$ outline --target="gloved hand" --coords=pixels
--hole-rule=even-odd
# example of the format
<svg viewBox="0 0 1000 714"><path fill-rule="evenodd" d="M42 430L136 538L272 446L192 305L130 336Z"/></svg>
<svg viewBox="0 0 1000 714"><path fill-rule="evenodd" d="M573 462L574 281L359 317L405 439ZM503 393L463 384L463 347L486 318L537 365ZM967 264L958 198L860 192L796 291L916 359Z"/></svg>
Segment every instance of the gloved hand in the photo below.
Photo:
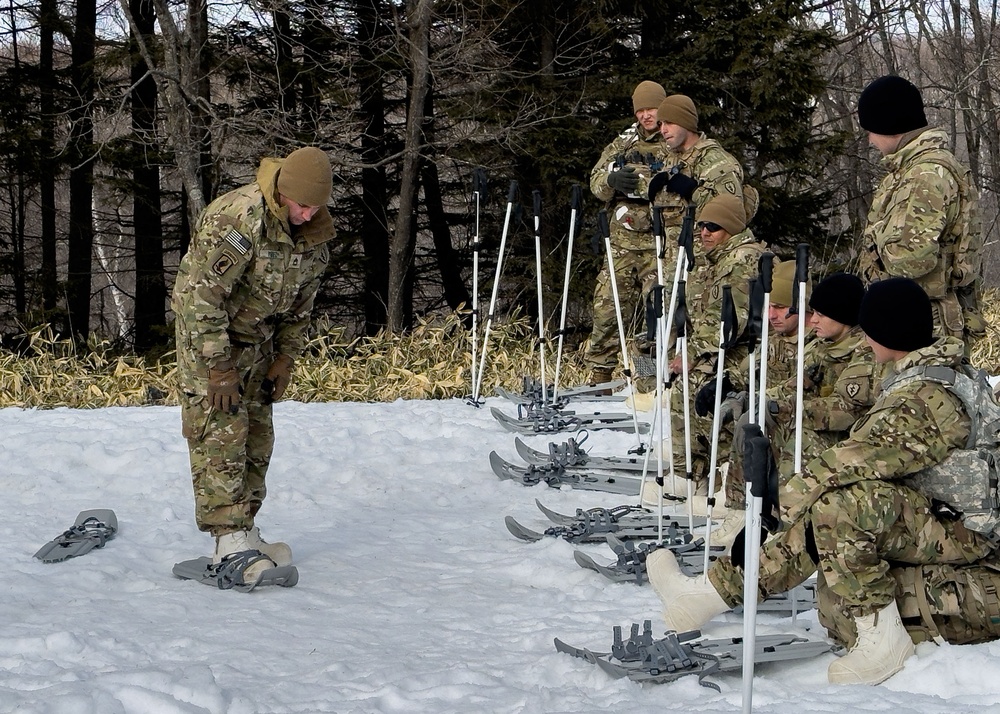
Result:
<svg viewBox="0 0 1000 714"><path fill-rule="evenodd" d="M723 424L740 419L746 409L748 397L747 392L729 392L725 397L720 406L720 411L721 419Z"/></svg>
<svg viewBox="0 0 1000 714"><path fill-rule="evenodd" d="M277 354L273 360L261 385L261 389L263 393L263 404L269 404L280 399L290 382L291 374L294 364L293 358L284 354Z"/></svg>
<svg viewBox="0 0 1000 714"><path fill-rule="evenodd" d="M240 402L241 388L240 375L230 361L226 360L221 362L214 368L209 368L209 377L207 395L212 408L235 415Z"/></svg>
<svg viewBox="0 0 1000 714"><path fill-rule="evenodd" d="M680 196L689 202L691 200L694 192L699 187L699 182L695 179L685 174L679 172L670 176L666 183L666 189Z"/></svg>
<svg viewBox="0 0 1000 714"><path fill-rule="evenodd" d="M634 168L629 165L608 174L606 180L608 185L617 191L626 194L630 194L634 192L638 185L639 178L638 174Z"/></svg>
<svg viewBox="0 0 1000 714"><path fill-rule="evenodd" d="M730 556L733 564L742 568L745 563L746 531L745 526L736 536L730 548ZM761 527L760 543L763 544L769 535L766 529Z"/></svg>
<svg viewBox="0 0 1000 714"><path fill-rule="evenodd" d="M696 394L694 404L695 411L698 416L703 417L710 415L714 412L716 389L716 379L712 377L705 385L700 388ZM722 391L724 395L734 391L733 386L727 374L723 372L722 385Z"/></svg>

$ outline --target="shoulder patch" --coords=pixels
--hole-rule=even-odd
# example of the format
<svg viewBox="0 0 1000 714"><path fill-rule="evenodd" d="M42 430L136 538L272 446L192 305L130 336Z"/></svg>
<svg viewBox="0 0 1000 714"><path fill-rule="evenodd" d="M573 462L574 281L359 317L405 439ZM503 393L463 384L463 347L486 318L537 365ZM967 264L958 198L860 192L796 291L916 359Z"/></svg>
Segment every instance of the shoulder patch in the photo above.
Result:
<svg viewBox="0 0 1000 714"><path fill-rule="evenodd" d="M238 231L235 229L231 229L224 237L226 241L236 249L240 255L245 255L251 249L252 245L250 241Z"/></svg>
<svg viewBox="0 0 1000 714"><path fill-rule="evenodd" d="M220 276L224 275L236 262L236 257L231 254L228 250L223 250L221 254L217 259L212 267L213 272Z"/></svg>

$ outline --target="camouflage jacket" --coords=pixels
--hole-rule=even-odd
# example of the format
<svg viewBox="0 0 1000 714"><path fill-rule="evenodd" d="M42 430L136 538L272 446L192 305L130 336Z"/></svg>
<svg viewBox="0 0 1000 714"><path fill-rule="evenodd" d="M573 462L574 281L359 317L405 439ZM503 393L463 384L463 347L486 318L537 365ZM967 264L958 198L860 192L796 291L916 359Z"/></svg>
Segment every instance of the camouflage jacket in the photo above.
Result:
<svg viewBox="0 0 1000 714"><path fill-rule="evenodd" d="M839 340L833 343L817 340L819 344L816 354L820 359L811 370L808 364L806 370L816 381L810 397L803 400L803 426L814 431L831 432L846 432L869 410L874 402L883 369L875 363L874 355L859 327L854 327Z"/></svg>
<svg viewBox="0 0 1000 714"><path fill-rule="evenodd" d="M797 334L789 335L780 335L769 332L768 341L767 372L767 385L781 384L795 377L797 365L798 343ZM749 357L742 360L738 375L729 375L735 389L742 390L748 389ZM806 344L809 344L811 333L806 335Z"/></svg>
<svg viewBox="0 0 1000 714"><path fill-rule="evenodd" d="M695 216L696 221L701 210L710 199L720 194L727 193L743 198L743 169L739 162L716 141L702 136L696 144L684 152L668 151L665 144L660 146L664 171L676 170L697 180L700 185L694 192L692 199L697 207ZM684 198L662 188L652 199L654 206L662 208L663 223L668 242L676 241L687 204ZM648 185L640 178L639 191L648 191Z"/></svg>
<svg viewBox="0 0 1000 714"><path fill-rule="evenodd" d="M182 389L194 393L203 392L208 369L232 357L231 348L262 345L272 340L274 351L298 358L304 348L313 303L329 259L328 242L335 234L332 217L324 206L309 223L294 228L288 222L288 211L278 204L276 182L282 159L264 159L258 169L256 182L234 190L214 200L199 217L189 249L180 264L172 298L172 308L176 314L178 369Z"/></svg>
<svg viewBox="0 0 1000 714"><path fill-rule="evenodd" d="M692 327L688 341L688 354L695 370L713 372L719 344L723 286L730 285L737 316L737 334L742 335L747 325L749 302L749 282L757 273L758 259L765 249L764 244L758 241L751 230L747 229L724 242L705 254L707 265L689 273L686 289L687 308ZM728 370L735 373L747 353L745 345L727 352L725 362Z"/></svg>
<svg viewBox="0 0 1000 714"><path fill-rule="evenodd" d="M948 148L948 136L940 129L925 129L907 142L904 135L902 147L882 159L887 172L875 192L863 237L859 260L862 274L869 282L890 277L906 277L918 281L934 302L938 334L962 336L964 325L973 317L965 315L956 295L959 288L971 289L973 302L977 304L980 291L982 242L977 193L969 169L961 165Z"/></svg>
<svg viewBox="0 0 1000 714"><path fill-rule="evenodd" d="M662 156L662 137L657 129L647 136L644 129L636 122L614 139L604 150L592 170L590 178L590 188L595 197L608 204L609 221L631 231L649 233L652 227L648 201L644 191L625 197L607 184L607 177L612 171L625 166L634 167L641 177L648 178L653 169L650 164L657 166Z"/></svg>
<svg viewBox="0 0 1000 714"><path fill-rule="evenodd" d="M783 486L779 498L783 522L788 525L803 517L824 492L867 480L898 480L941 462L952 450L964 447L969 436L970 420L958 398L941 385L928 381L915 381L889 393L882 393L868 412L854 425L847 439L825 450L807 464L801 473L792 476ZM946 337L939 339L929 347L911 352L890 367L898 373L910 367L939 365L957 367L963 360L963 344L959 339Z"/></svg>

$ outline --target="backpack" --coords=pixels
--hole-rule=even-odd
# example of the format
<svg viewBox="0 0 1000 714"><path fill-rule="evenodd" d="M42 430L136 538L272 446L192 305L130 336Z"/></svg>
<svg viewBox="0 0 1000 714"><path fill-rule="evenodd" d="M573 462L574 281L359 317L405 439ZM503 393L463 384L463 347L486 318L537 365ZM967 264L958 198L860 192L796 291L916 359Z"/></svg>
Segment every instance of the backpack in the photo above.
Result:
<svg viewBox="0 0 1000 714"><path fill-rule="evenodd" d="M908 477L903 482L945 506L943 512L962 519L966 527L992 537L1000 534L1000 431L1000 407L983 371L965 365L959 369L941 366L913 367L889 378L883 385L883 390L889 392L914 381L930 381L943 386L960 400L971 421L969 438L964 448L954 450L941 462Z"/></svg>

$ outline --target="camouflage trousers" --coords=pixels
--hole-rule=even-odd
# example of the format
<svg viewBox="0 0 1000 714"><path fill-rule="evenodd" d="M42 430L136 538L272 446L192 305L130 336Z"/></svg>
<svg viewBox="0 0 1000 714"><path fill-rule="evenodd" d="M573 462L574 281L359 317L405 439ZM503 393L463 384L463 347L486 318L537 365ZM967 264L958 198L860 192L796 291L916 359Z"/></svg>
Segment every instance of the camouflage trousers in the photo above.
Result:
<svg viewBox="0 0 1000 714"><path fill-rule="evenodd" d="M611 244L615 270L615 278L626 339L644 330L644 296L657 281L656 255L650 234L630 232L616 224L612 226ZM586 363L593 369L613 369L619 363L621 347L619 338L617 316L606 255L597 278L593 303L593 326L585 356Z"/></svg>
<svg viewBox="0 0 1000 714"><path fill-rule="evenodd" d="M926 639L928 627L918 605L917 582L921 584L932 621L942 620L941 635L955 641L975 641L1000 635L1000 607L996 600L996 586L1000 584L1000 564L991 566L994 548L986 538L968 530L959 522L941 520L932 513L929 498L903 485L882 481L867 481L826 492L811 509L809 516L768 539L760 550L759 598L791 589L817 571L819 620L835 639L850 647L856 638L855 617L873 613L899 598L912 633L924 633L919 639ZM743 569L725 556L714 563L707 576L726 603L733 607L743 603ZM819 560L818 567L805 544L811 527ZM972 594L970 603L964 603L956 593L958 579Z"/></svg>
<svg viewBox="0 0 1000 714"><path fill-rule="evenodd" d="M216 536L236 530L245 530L253 527L254 519L266 495L265 479L274 445L271 404L261 404L260 385L271 359L264 359L258 349L249 348L236 353L237 368L243 377L243 395L236 414L224 413L210 407L206 396L186 393L181 395L182 432L188 443L191 473L194 492L196 522L199 528Z"/></svg>

